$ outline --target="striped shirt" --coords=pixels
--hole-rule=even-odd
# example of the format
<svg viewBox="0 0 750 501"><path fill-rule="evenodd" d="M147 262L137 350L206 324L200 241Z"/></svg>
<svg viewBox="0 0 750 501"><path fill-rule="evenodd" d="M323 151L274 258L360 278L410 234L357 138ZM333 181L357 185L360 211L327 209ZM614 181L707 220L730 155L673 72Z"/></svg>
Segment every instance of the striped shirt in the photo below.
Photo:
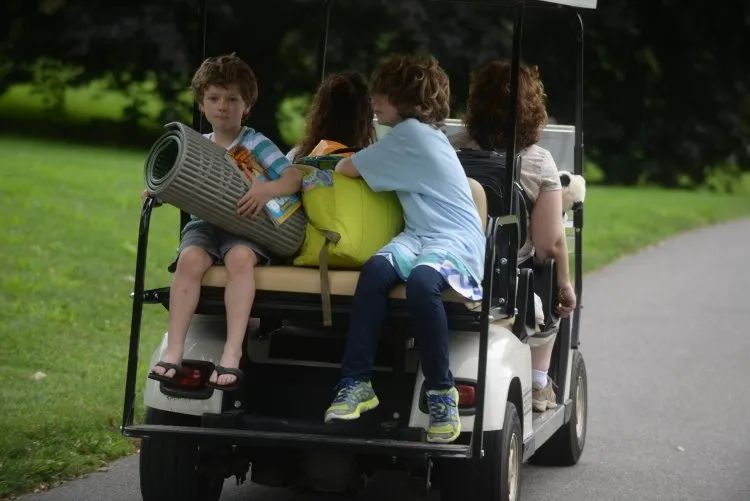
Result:
<svg viewBox="0 0 750 501"><path fill-rule="evenodd" d="M278 147L263 134L248 127L243 127L239 135L226 149L229 150L240 144L249 150L255 158L264 168L268 177L272 180L280 179L282 172L292 164ZM203 134L207 138L213 141L213 133Z"/></svg>
<svg viewBox="0 0 750 501"><path fill-rule="evenodd" d="M243 147L250 151L255 158L261 165L264 169L264 174L271 180L275 180L279 179L284 171L293 164L291 163L273 142L265 136L251 128L243 126L242 130L237 137L226 149L228 151L238 146ZM190 215L190 221L182 230L183 234L201 220L196 215ZM214 133L202 134L209 140L214 141Z"/></svg>

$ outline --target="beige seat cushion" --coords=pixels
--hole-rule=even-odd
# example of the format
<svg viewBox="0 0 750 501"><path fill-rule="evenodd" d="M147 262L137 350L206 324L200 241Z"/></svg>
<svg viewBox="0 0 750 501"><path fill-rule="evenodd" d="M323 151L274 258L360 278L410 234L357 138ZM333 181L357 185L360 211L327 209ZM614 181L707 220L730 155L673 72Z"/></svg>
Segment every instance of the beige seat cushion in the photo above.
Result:
<svg viewBox="0 0 750 501"><path fill-rule="evenodd" d="M319 270L315 268L306 268L290 266L270 266L257 268L255 272L256 289L260 291L285 292L315 294L321 294L321 279ZM330 270L328 275L330 283L330 291L332 296L353 296L359 276L359 271ZM227 280L226 269L222 266L214 266L207 271L203 278L202 285L213 287L225 287ZM465 299L451 289L447 289L443 296L445 301L461 303L467 303L467 307L473 308L475 304ZM390 296L396 299L406 299L405 285L396 286Z"/></svg>
<svg viewBox="0 0 750 501"><path fill-rule="evenodd" d="M306 268L290 266L270 266L256 268L255 275L257 291L289 292L294 293L321 294L321 280L320 271L316 268ZM359 276L359 271L339 270L329 270L330 293L334 296L353 296ZM478 209L484 230L486 226L487 208L485 193L481 185L473 179L469 179L472 195ZM214 266L207 271L202 280L202 285L213 287L225 287L227 280L226 269L222 266ZM469 301L464 298L451 289L447 289L443 295L444 301L456 303L464 303L466 307L473 310L480 307L482 303ZM406 287L402 284L393 289L390 297L397 299L406 299Z"/></svg>

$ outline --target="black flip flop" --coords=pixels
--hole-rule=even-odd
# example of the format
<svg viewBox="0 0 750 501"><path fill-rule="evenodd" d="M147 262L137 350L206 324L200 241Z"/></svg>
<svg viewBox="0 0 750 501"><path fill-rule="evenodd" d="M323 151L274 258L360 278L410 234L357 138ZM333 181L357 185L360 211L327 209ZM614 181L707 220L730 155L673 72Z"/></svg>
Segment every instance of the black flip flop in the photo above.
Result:
<svg viewBox="0 0 750 501"><path fill-rule="evenodd" d="M236 378L234 382L230 384L226 385L222 385L208 381L206 384L207 387L225 391L232 391L236 389L243 378L244 374L241 370L232 368L228 368L218 365L214 368L217 374L217 378L223 375L232 375Z"/></svg>
<svg viewBox="0 0 750 501"><path fill-rule="evenodd" d="M184 376L181 365L160 361L154 365L164 368L165 370L164 374L158 374L154 372L149 372L148 378L153 380L169 384L176 384L176 382ZM174 370L175 373L171 378L166 375L170 370Z"/></svg>

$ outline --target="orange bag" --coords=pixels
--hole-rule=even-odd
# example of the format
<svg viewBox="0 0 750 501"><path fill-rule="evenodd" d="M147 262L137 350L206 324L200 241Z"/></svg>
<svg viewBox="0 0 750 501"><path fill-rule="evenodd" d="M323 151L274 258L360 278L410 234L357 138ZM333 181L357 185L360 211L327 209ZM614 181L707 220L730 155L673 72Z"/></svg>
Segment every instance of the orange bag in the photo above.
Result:
<svg viewBox="0 0 750 501"><path fill-rule="evenodd" d="M329 140L321 140L311 152L308 156L312 157L315 156L323 156L334 151L347 148L346 146L338 142ZM346 153L336 154L345 157L349 157L354 153L350 153Z"/></svg>

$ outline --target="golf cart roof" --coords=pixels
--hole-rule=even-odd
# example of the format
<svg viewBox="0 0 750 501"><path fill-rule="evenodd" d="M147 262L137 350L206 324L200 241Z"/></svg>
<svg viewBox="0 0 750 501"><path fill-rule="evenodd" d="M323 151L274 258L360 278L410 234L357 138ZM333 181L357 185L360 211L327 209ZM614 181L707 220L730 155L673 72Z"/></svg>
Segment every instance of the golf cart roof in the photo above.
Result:
<svg viewBox="0 0 750 501"><path fill-rule="evenodd" d="M598 0L524 0L524 7L553 7L550 4L561 6L566 6L574 8L587 9L596 9ZM456 3L480 5L516 6L516 0L427 0L433 2ZM334 0L323 0L332 4Z"/></svg>
<svg viewBox="0 0 750 501"><path fill-rule="evenodd" d="M597 9L597 0L536 0L542 2L563 5L580 8L591 9Z"/></svg>

